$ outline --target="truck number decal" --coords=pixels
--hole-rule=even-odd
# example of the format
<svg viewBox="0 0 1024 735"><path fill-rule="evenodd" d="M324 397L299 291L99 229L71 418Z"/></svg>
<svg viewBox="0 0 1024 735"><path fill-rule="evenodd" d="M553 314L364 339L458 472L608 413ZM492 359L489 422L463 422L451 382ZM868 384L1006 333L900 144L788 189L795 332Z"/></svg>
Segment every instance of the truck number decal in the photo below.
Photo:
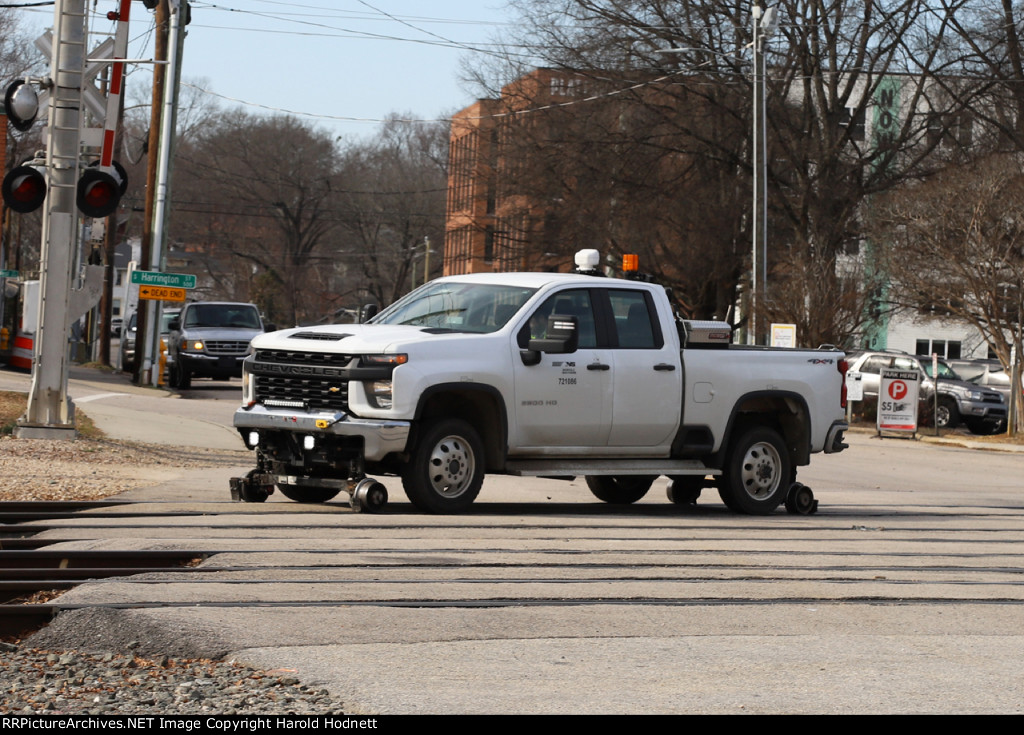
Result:
<svg viewBox="0 0 1024 735"><path fill-rule="evenodd" d="M558 385L576 385L577 381L576 377L568 378L563 377L558 379Z"/></svg>

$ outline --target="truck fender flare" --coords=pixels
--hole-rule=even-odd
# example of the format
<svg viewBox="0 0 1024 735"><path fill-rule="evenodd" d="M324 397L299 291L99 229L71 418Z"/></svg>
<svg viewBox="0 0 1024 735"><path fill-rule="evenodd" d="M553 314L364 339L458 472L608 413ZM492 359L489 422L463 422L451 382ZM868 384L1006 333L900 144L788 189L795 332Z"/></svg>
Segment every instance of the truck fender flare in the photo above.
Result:
<svg viewBox="0 0 1024 735"><path fill-rule="evenodd" d="M508 411L504 397L500 390L490 384L459 382L447 382L433 385L422 391L414 413L414 428L427 417L427 407L438 398L448 394L452 396L464 396L474 394L485 399L488 405L496 407L498 415L494 417L480 416L476 410L477 406L471 406L461 416L467 420L476 418L475 427L480 434L483 442L488 469L502 470L504 466L508 443Z"/></svg>
<svg viewBox="0 0 1024 735"><path fill-rule="evenodd" d="M720 466L729 450L731 441L741 422L741 407L756 403L763 400L775 401L780 399L797 405L797 410L791 413L802 416L806 425L806 429L803 446L793 446L793 439L784 425L779 427L784 439L791 447L797 464L806 464L809 460L811 449L811 414L804 396L793 391L771 390L752 391L739 397L731 410L721 445L714 456L715 466ZM743 411L743 413L759 413L756 411ZM773 416L778 415L772 411Z"/></svg>

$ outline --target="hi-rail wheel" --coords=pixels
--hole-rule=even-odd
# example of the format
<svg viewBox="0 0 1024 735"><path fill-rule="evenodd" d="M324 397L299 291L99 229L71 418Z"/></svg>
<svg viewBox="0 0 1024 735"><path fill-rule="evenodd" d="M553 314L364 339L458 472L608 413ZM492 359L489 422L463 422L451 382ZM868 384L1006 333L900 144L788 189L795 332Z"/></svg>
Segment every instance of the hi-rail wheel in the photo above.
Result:
<svg viewBox="0 0 1024 735"><path fill-rule="evenodd" d="M614 504L631 504L641 499L648 491L656 478L655 476L624 475L622 476L586 476L585 481L594 496L607 503Z"/></svg>
<svg viewBox="0 0 1024 735"><path fill-rule="evenodd" d="M683 505L691 505L696 504L705 484L705 477L696 475L681 475L677 476L671 476L666 489L667 499L674 504Z"/></svg>
<svg viewBox="0 0 1024 735"><path fill-rule="evenodd" d="M794 482L790 488L785 501L786 510L791 514L808 515L813 514L817 511L818 505L818 501L814 498L812 490L808 487L798 482Z"/></svg>
<svg viewBox="0 0 1024 735"><path fill-rule="evenodd" d="M327 487L305 486L278 484L277 487L284 496L296 502L305 503L321 503L329 501L341 492L341 487Z"/></svg>
<svg viewBox="0 0 1024 735"><path fill-rule="evenodd" d="M363 478L356 485L351 494L351 507L353 512L379 512L387 504L388 496L386 486L372 478Z"/></svg>
<svg viewBox="0 0 1024 735"><path fill-rule="evenodd" d="M259 480L263 474L259 468L251 470L245 477L230 478L231 495L233 500L245 502L265 502L273 490L273 485L262 484Z"/></svg>

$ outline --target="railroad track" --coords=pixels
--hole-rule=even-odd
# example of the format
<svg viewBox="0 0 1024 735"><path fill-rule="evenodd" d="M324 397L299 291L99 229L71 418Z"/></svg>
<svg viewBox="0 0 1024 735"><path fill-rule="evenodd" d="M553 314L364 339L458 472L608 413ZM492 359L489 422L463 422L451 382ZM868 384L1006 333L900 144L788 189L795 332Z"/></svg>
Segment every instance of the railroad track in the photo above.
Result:
<svg viewBox="0 0 1024 735"><path fill-rule="evenodd" d="M868 604L1018 604L1024 601L1024 553L1019 550L1021 512L964 510L970 527L951 532L948 509L921 507L881 526L870 510L833 508L816 517L747 519L710 507L682 511L667 504L613 508L588 503L551 505L497 504L458 518L422 516L398 507L377 516L351 514L346 504L97 502L0 503L0 638L44 626L62 611L87 608L360 607L476 608L608 605L646 606L811 604L832 601ZM88 581L105 594L97 596L67 594Z"/></svg>

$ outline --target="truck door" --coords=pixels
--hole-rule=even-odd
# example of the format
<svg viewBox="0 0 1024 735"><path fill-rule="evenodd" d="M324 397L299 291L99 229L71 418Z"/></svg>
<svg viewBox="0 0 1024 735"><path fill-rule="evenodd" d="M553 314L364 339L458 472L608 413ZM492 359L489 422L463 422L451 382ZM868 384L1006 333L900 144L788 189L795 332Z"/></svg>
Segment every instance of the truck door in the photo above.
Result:
<svg viewBox="0 0 1024 735"><path fill-rule="evenodd" d="M680 354L674 343L663 335L656 307L650 294L645 290L607 289L607 294L611 315L612 368L611 373L613 404L611 429L608 441L609 447L641 447L664 450L671 444L680 421L682 400L682 375Z"/></svg>
<svg viewBox="0 0 1024 735"><path fill-rule="evenodd" d="M610 350L604 344L606 339L596 317L590 289L574 289L556 293L542 303L519 330L511 347L515 388L515 424L509 437L510 453L549 454L572 453L570 448L605 447L610 426L611 406L610 378L611 366ZM540 354L540 362L534 365L523 364L520 354L531 338L544 338L549 314L576 315L579 326L579 348L572 354Z"/></svg>

